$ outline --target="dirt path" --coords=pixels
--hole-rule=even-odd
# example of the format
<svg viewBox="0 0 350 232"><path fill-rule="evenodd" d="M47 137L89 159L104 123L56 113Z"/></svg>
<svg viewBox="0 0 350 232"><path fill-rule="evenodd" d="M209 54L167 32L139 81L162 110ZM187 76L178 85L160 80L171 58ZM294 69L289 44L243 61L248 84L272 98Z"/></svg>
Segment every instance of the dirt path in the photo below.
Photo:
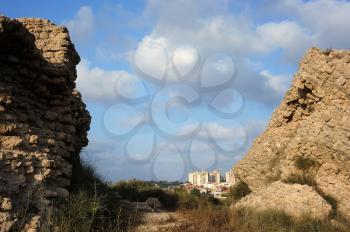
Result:
<svg viewBox="0 0 350 232"><path fill-rule="evenodd" d="M178 214L174 212L159 212L157 213L146 213L144 214L143 223L136 228L134 232L164 232L181 231L181 228L185 227L185 220Z"/></svg>

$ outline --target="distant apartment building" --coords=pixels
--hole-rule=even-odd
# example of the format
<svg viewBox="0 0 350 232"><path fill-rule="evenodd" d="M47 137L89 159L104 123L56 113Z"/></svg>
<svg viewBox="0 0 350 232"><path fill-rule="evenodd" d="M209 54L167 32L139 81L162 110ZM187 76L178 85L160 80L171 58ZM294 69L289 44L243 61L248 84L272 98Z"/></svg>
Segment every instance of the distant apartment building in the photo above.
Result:
<svg viewBox="0 0 350 232"><path fill-rule="evenodd" d="M208 173L208 177L209 183L214 183L218 184L221 183L221 176L220 172L216 171L213 171Z"/></svg>
<svg viewBox="0 0 350 232"><path fill-rule="evenodd" d="M203 171L199 171L197 172L189 173L189 182L193 185L198 186L202 186L207 183L209 182L209 177L208 172Z"/></svg>
<svg viewBox="0 0 350 232"><path fill-rule="evenodd" d="M220 172L216 171L209 172L203 171L196 171L198 172L189 173L189 177L188 180L192 185L199 186L203 186L210 183L219 184L220 184L221 180L221 176Z"/></svg>

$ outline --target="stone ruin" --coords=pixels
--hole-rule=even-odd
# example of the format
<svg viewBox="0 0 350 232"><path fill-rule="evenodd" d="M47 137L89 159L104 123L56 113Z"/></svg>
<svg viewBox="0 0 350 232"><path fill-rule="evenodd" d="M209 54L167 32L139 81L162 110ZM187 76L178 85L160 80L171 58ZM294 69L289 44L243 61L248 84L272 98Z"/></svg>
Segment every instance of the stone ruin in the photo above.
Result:
<svg viewBox="0 0 350 232"><path fill-rule="evenodd" d="M256 139L252 147L246 156L233 169L236 176L249 187L252 193L243 198L233 206L238 208L271 209L281 210L290 215L297 217L307 215L318 219L331 218L336 215L350 219L350 51L340 50L332 50L322 51L316 48L311 48L301 61L299 70L295 77L280 106L276 109L268 126L264 133Z"/></svg>
<svg viewBox="0 0 350 232"><path fill-rule="evenodd" d="M40 222L40 216L44 207L50 207L52 200L61 197L66 198L69 193L69 188L74 165L80 163L79 154L81 150L88 142L87 137L90 121L90 116L83 103L80 94L75 88L76 71L75 66L79 63L80 58L71 42L67 29L56 25L47 20L31 18L10 19L0 15L0 44L1 48L0 57L0 232L19 229L26 231L36 231Z"/></svg>

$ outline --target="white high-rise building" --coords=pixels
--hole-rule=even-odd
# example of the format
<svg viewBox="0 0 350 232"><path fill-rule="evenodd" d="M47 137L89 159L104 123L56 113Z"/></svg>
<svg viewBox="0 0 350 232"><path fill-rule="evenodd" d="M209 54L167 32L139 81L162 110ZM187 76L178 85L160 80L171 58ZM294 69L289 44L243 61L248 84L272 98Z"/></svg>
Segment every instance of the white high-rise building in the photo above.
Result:
<svg viewBox="0 0 350 232"><path fill-rule="evenodd" d="M207 183L208 183L209 177L208 172L202 171L196 171L198 172L189 173L189 182L193 185L198 186L202 186Z"/></svg>
<svg viewBox="0 0 350 232"><path fill-rule="evenodd" d="M215 170L211 172L209 172L208 176L209 174L209 178L208 182L210 183L214 183L219 184L221 181L221 176L220 172L219 172Z"/></svg>
<svg viewBox="0 0 350 232"><path fill-rule="evenodd" d="M198 186L203 186L209 183L218 184L221 182L221 176L220 172L216 171L209 172L203 171L196 171L198 172L189 173L188 181L193 185Z"/></svg>

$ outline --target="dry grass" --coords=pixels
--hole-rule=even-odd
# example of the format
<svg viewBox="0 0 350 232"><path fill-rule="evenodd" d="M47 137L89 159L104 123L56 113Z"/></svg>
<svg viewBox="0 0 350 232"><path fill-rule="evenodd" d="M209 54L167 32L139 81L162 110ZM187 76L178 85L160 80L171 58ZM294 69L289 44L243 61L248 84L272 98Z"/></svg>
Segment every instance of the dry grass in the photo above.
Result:
<svg viewBox="0 0 350 232"><path fill-rule="evenodd" d="M95 173L94 169L87 165L81 165L73 178L74 188L71 189L71 193L69 199L59 199L53 202L52 206L45 209L42 213L43 222L39 232L88 232L92 231L111 232L117 232L128 231L136 225L142 220L142 214L136 211L121 201L115 191L109 186Z"/></svg>
<svg viewBox="0 0 350 232"><path fill-rule="evenodd" d="M179 227L172 230L175 232L350 232L350 227L348 222L336 214L333 215L331 219L324 221L319 221L304 217L298 221L281 212L275 211L255 212L251 210L241 210L239 211L228 208L229 204L224 204L216 201L210 197L204 194L187 193L184 189L179 189L173 193L177 198L169 198L177 209L176 214L186 223L181 223ZM93 169L83 167L80 171L80 175L69 199L54 202L55 207L47 208L42 215L43 221L40 232L87 232L91 231L112 232L132 231L142 220L142 215L138 212L132 211L128 205L123 206L116 193L116 189L109 186L96 176ZM236 201L250 193L248 186L242 182L231 189L230 198L230 202ZM294 176L289 178L288 182L306 184L314 186L314 182L308 178L298 176ZM336 212L336 202L334 203L333 198L327 197L328 201L332 201L334 206L334 212ZM127 188L116 188L119 190L125 190L125 193L130 193L130 186ZM179 218L170 218L168 222L175 222ZM136 198L144 195L137 191ZM142 183L137 184L139 191L140 185L144 187ZM148 193L152 189L146 189ZM334 222L336 218L337 223Z"/></svg>
<svg viewBox="0 0 350 232"><path fill-rule="evenodd" d="M116 202L113 203L106 199L106 195L101 195L92 197L84 193L73 194L67 201L62 202L62 205L58 209L50 208L46 210L43 216L45 218L44 222L41 226L40 232L49 232L53 231L58 232L84 232L93 231L114 232L129 231L135 225L139 223L142 216L140 213L131 211Z"/></svg>
<svg viewBox="0 0 350 232"><path fill-rule="evenodd" d="M184 211L180 213L190 222L185 228L174 230L176 232L184 231L191 232L271 232L346 232L350 231L350 227L345 224L340 223L336 225L330 221L318 221L305 217L299 220L295 220L281 212L275 211L254 212L250 210L235 211L228 208L220 208L212 209L208 208L203 210Z"/></svg>
<svg viewBox="0 0 350 232"><path fill-rule="evenodd" d="M287 179L281 180L285 183L292 184L296 184L307 185L312 187L316 187L317 185L315 180L313 176L312 175L304 174L291 174L291 175L286 178Z"/></svg>

